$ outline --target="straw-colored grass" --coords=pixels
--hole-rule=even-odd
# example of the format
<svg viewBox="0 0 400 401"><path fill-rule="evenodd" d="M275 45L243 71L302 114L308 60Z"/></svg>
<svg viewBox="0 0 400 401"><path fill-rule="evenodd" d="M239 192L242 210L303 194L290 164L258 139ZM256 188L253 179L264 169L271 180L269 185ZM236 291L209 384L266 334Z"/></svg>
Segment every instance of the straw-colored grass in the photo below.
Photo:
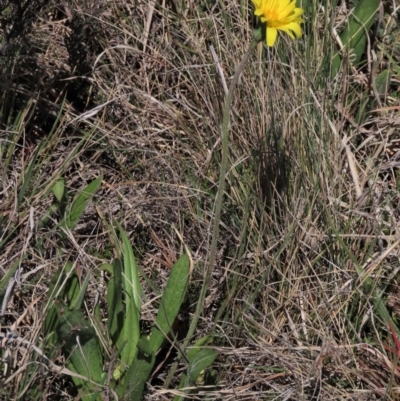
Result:
<svg viewBox="0 0 400 401"><path fill-rule="evenodd" d="M6 299L0 322L0 400L73 400L77 397L61 351L49 363L45 358L43 325L49 305L47 295L51 279L67 261L73 262L82 278L91 275L85 303L88 317L96 295L105 306L107 276L100 274L99 265L116 257L110 226L120 222L128 234L141 269L151 282L142 282L149 301L155 298L154 288L163 288L174 260L189 248L194 266L185 308L179 317L178 339L183 341L194 312L209 255L221 151L221 122L226 89L252 39L252 10L248 2L113 1L48 3L30 2L34 17L27 17L0 57L2 71L0 98L0 300ZM375 23L363 65L355 69L345 64L338 78L330 78L331 59L338 47L332 32L341 32L352 7L352 2L324 0L307 5L303 39L294 42L282 34L273 50L260 45L242 74L231 111L229 164L220 227L217 258L194 340L211 333L218 358L212 368L218 383L210 388L201 388L191 399L252 400L398 400L400 396L400 343L396 343L400 308L399 257L399 71L398 0L383 2L379 25ZM68 234L61 251L57 238L60 216L50 207L54 202L50 188L63 176L71 198L102 173L103 183L74 230ZM177 357L173 349L162 356L146 387L145 400L172 400L185 364L182 359L173 377L167 376ZM152 324L157 304L147 302L142 314L143 332ZM391 72L386 87L376 87L374 78L385 69ZM391 332L383 311L387 311L395 326ZM9 19L16 18L12 8L4 11ZM365 114L358 116L361 104L366 104Z"/></svg>

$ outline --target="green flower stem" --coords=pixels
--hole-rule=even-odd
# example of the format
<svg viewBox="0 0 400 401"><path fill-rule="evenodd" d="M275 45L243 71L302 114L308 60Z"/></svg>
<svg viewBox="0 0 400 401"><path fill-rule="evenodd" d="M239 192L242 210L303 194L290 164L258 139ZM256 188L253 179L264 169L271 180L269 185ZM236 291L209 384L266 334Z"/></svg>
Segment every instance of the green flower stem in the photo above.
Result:
<svg viewBox="0 0 400 401"><path fill-rule="evenodd" d="M219 175L219 181L218 192L216 197L214 221L212 234L211 249L204 279L196 309L194 316L189 328L188 333L184 341L182 349L186 349L193 336L203 309L204 300L209 284L216 257L218 242L220 221L223 197L225 188L225 177L228 166L229 140L229 129L230 113L234 92L241 74L246 66L247 62L259 42L253 40L237 69L231 82L225 102L223 113L222 130L222 157ZM165 382L164 387L168 387L174 375L179 363L180 359L179 357L176 363L173 365Z"/></svg>

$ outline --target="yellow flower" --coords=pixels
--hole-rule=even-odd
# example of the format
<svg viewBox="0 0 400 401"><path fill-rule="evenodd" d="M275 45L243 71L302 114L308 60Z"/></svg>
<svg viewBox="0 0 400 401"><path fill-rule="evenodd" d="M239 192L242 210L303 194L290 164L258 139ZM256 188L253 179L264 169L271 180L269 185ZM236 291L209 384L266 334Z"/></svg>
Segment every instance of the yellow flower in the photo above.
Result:
<svg viewBox="0 0 400 401"><path fill-rule="evenodd" d="M261 22L266 23L266 42L268 46L274 46L277 36L278 30L284 31L293 39L301 37L302 33L300 26L300 23L305 22L299 17L304 13L304 9L296 7L296 0L251 0L255 6L254 14L260 18Z"/></svg>

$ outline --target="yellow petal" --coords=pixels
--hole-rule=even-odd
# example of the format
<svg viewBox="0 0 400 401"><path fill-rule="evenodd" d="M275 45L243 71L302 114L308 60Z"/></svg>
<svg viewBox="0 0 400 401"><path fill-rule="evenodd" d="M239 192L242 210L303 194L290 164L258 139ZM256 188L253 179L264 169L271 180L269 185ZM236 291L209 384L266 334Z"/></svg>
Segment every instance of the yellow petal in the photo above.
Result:
<svg viewBox="0 0 400 401"><path fill-rule="evenodd" d="M293 31L297 38L300 38L302 36L302 32L299 24L294 22L292 22L283 26L279 27L279 29L287 33L291 37L294 39L292 32Z"/></svg>
<svg viewBox="0 0 400 401"><path fill-rule="evenodd" d="M291 18L293 18L293 19L298 17L302 15L303 15L304 11L303 9L299 8L295 8L293 14L292 13Z"/></svg>
<svg viewBox="0 0 400 401"><path fill-rule="evenodd" d="M290 14L295 10L296 4L296 2L294 1L288 4L283 8L282 8L281 12L282 14L291 18L293 16L288 14Z"/></svg>
<svg viewBox="0 0 400 401"><path fill-rule="evenodd" d="M275 44L277 36L277 29L273 27L267 27L266 32L266 42L269 47L271 47Z"/></svg>
<svg viewBox="0 0 400 401"><path fill-rule="evenodd" d="M281 11L280 12L286 9L286 7L288 7L291 3L291 1L289 0L282 0L278 2L277 6L277 10Z"/></svg>

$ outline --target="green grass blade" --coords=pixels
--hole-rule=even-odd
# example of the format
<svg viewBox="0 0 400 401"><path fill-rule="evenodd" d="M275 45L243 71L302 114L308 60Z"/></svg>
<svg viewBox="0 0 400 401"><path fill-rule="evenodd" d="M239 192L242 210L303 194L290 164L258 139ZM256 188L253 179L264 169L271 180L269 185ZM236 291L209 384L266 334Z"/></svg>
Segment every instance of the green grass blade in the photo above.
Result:
<svg viewBox="0 0 400 401"><path fill-rule="evenodd" d="M38 156L41 152L44 146L44 142L39 146L38 146L33 156L31 161L26 169L22 179L22 184L18 194L18 207L21 205L24 199L25 194L28 188L32 187L32 176L35 169L36 164L38 157Z"/></svg>

